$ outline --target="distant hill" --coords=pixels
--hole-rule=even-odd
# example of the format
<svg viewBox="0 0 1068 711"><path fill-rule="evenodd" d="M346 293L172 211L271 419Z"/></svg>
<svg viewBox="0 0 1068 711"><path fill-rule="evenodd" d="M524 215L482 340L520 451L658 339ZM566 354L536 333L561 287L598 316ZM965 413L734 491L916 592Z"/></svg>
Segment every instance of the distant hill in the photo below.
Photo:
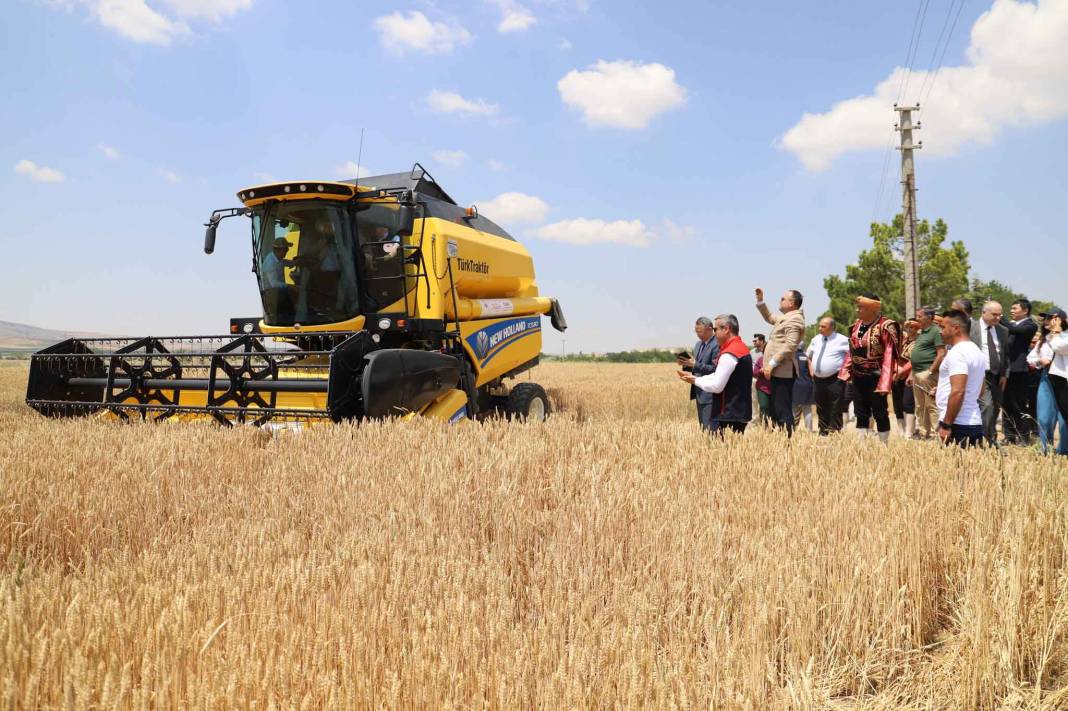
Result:
<svg viewBox="0 0 1068 711"><path fill-rule="evenodd" d="M100 337L106 335L84 332L75 332L46 329L19 323L0 321L0 350L36 350L72 337Z"/></svg>

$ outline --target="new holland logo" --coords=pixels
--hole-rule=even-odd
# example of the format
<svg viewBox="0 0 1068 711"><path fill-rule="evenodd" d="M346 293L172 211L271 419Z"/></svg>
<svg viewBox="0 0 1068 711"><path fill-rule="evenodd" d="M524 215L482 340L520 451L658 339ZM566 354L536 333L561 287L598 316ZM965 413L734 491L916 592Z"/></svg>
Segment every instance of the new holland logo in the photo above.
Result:
<svg viewBox="0 0 1068 711"><path fill-rule="evenodd" d="M471 351L478 359L482 367L505 350L509 344L527 336L540 333L540 316L531 316L498 321L467 336L466 341Z"/></svg>

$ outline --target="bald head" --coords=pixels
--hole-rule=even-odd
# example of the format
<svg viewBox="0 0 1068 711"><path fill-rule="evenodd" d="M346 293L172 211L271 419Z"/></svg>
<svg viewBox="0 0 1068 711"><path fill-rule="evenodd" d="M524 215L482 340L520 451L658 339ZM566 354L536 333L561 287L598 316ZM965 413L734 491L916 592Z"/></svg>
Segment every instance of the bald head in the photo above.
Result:
<svg viewBox="0 0 1068 711"><path fill-rule="evenodd" d="M819 320L818 330L821 335L826 337L831 335L835 331L836 323L832 317L825 317Z"/></svg>
<svg viewBox="0 0 1068 711"><path fill-rule="evenodd" d="M986 325L991 326L1001 321L1003 313L1003 307L999 302L991 300L984 303L982 310L981 318Z"/></svg>

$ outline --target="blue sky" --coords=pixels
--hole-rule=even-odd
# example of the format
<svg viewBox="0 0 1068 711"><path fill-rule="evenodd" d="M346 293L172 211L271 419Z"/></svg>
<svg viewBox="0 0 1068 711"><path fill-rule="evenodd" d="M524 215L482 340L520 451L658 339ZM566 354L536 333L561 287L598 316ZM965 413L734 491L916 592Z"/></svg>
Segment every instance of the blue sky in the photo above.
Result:
<svg viewBox="0 0 1068 711"><path fill-rule="evenodd" d="M889 220L900 203L896 150L879 199L888 138L918 9L927 8L905 100L922 99L925 149L916 156L919 217L942 218L971 251L973 275L1001 280L1035 297L1068 303L1064 271L1068 93L1068 1L965 3L936 78L939 31L960 7L958 0L910 0L904 3L629 3L563 0L373 3L254 0L17 0L7 4L0 34L0 71L6 91L0 183L9 205L2 239L8 262L0 318L47 327L144 335L221 332L230 317L259 311L244 222L224 223L215 255L202 254L202 224L213 208L235 206L237 189L269 179L350 177L364 128L363 164L376 172L399 172L419 160L460 203L475 203L525 242L534 256L542 293L559 297L569 320L566 350L598 351L689 343L696 315L737 312L744 336L761 328L751 289L804 291L810 321L827 306L821 282L864 249L871 219ZM545 349L557 353L564 344L549 329Z"/></svg>

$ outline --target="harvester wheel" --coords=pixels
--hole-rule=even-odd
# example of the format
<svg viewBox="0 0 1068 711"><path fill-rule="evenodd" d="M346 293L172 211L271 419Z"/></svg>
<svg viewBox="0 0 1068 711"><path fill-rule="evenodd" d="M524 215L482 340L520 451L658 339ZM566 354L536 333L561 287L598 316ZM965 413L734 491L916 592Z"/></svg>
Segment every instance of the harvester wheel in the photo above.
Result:
<svg viewBox="0 0 1068 711"><path fill-rule="evenodd" d="M550 412L549 401L545 391L541 386L535 383L525 382L514 386L508 396L505 410L509 419L524 421L528 420L536 422L544 422Z"/></svg>

